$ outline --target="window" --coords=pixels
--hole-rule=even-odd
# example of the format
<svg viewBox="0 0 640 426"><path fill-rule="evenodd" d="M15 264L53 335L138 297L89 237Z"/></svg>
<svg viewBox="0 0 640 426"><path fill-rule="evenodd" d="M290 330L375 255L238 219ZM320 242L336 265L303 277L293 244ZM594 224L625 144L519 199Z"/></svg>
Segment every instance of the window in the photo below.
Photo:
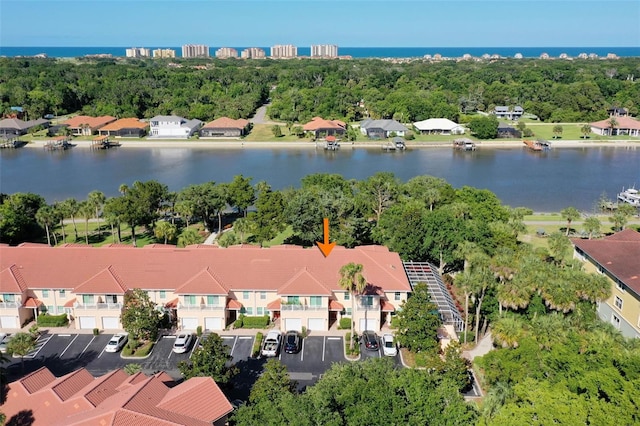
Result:
<svg viewBox="0 0 640 426"><path fill-rule="evenodd" d="M165 299L166 297L166 291L162 290L159 293L160 300L161 299Z"/></svg>
<svg viewBox="0 0 640 426"><path fill-rule="evenodd" d="M262 307L258 307L257 310L257 315L262 316L260 315L264 315L264 308Z"/></svg>
<svg viewBox="0 0 640 426"><path fill-rule="evenodd" d="M321 307L322 305L322 297L320 296L310 296L310 306L315 307Z"/></svg>
<svg viewBox="0 0 640 426"><path fill-rule="evenodd" d="M261 293L260 291L260 299L262 300L266 300L266 292L262 291Z"/></svg>
<svg viewBox="0 0 640 426"><path fill-rule="evenodd" d="M57 313L59 314L65 312L66 312L64 306L57 306Z"/></svg>
<svg viewBox="0 0 640 426"><path fill-rule="evenodd" d="M351 316L352 312L351 308L349 307L347 307L345 311L347 316Z"/></svg>
<svg viewBox="0 0 640 426"><path fill-rule="evenodd" d="M196 296L194 295L186 295L184 296L185 304L188 305L196 305Z"/></svg>
<svg viewBox="0 0 640 426"><path fill-rule="evenodd" d="M373 306L373 296L362 296L361 299L361 304L364 306Z"/></svg>
<svg viewBox="0 0 640 426"><path fill-rule="evenodd" d="M350 294L349 292L345 292L344 295L344 299L345 301L349 301L350 299Z"/></svg>
<svg viewBox="0 0 640 426"><path fill-rule="evenodd" d="M399 292L395 292L394 300L396 301L400 301L401 299L401 293Z"/></svg>
<svg viewBox="0 0 640 426"><path fill-rule="evenodd" d="M53 314L54 312L54 306L52 305L47 305L45 311L46 312L50 314Z"/></svg>
<svg viewBox="0 0 640 426"><path fill-rule="evenodd" d="M82 298L83 304L87 305L88 304L94 304L94 295L88 295L84 294L86 295L82 295Z"/></svg>
<svg viewBox="0 0 640 426"><path fill-rule="evenodd" d="M48 298L49 296L49 290L42 290L42 297L44 298Z"/></svg>
<svg viewBox="0 0 640 426"><path fill-rule="evenodd" d="M621 320L620 319L617 315L613 314L612 317L611 321L614 326L615 327L619 329L620 327Z"/></svg>
<svg viewBox="0 0 640 426"><path fill-rule="evenodd" d="M207 305L209 305L214 306L219 305L219 296L215 295L208 295L207 298Z"/></svg>
<svg viewBox="0 0 640 426"><path fill-rule="evenodd" d="M287 303L290 304L300 304L299 297L300 296L288 296L287 299Z"/></svg>
<svg viewBox="0 0 640 426"><path fill-rule="evenodd" d="M246 310L246 314L249 315L253 315L253 307L247 307Z"/></svg>
<svg viewBox="0 0 640 426"><path fill-rule="evenodd" d="M115 295L105 295L106 303L118 303L117 296Z"/></svg>
<svg viewBox="0 0 640 426"><path fill-rule="evenodd" d="M15 295L13 294L3 294L3 301L6 302L15 302Z"/></svg>
<svg viewBox="0 0 640 426"><path fill-rule="evenodd" d="M244 300L248 300L249 298L249 291L243 291L243 298Z"/></svg>
<svg viewBox="0 0 640 426"><path fill-rule="evenodd" d="M614 302L616 307L621 310L623 305L623 302L621 298L617 296L615 296L615 302Z"/></svg>
<svg viewBox="0 0 640 426"><path fill-rule="evenodd" d="M62 297L66 297L66 292L63 288L62 290L59 290L59 296Z"/></svg>
<svg viewBox="0 0 640 426"><path fill-rule="evenodd" d="M625 290L624 286L620 281L616 281L616 288L622 292L626 291Z"/></svg>

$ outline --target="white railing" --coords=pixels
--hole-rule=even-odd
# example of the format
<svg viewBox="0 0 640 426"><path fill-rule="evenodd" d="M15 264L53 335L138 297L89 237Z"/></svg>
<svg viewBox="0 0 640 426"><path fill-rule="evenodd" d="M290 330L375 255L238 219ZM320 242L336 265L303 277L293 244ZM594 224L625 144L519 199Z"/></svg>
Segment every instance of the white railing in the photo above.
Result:
<svg viewBox="0 0 640 426"><path fill-rule="evenodd" d="M74 305L74 309L93 310L121 310L124 304L118 303L102 303L84 304L76 302Z"/></svg>
<svg viewBox="0 0 640 426"><path fill-rule="evenodd" d="M0 302L0 309L9 309L18 308L22 305L20 303L16 302Z"/></svg>
<svg viewBox="0 0 640 426"><path fill-rule="evenodd" d="M282 304L281 307L281 311L307 311L305 310L318 311L326 310L329 309L325 306L309 306L305 305L287 304Z"/></svg>
<svg viewBox="0 0 640 426"><path fill-rule="evenodd" d="M380 310L380 305L357 305L356 309L359 311L376 311Z"/></svg>
<svg viewBox="0 0 640 426"><path fill-rule="evenodd" d="M217 305L197 304L187 304L179 303L178 305L178 309L191 310L224 310L225 307L221 305Z"/></svg>

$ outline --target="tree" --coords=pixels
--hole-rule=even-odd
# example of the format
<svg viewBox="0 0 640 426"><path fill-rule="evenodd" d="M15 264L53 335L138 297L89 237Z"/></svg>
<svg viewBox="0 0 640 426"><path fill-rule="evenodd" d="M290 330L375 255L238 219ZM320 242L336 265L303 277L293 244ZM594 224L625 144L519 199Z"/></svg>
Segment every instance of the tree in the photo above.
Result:
<svg viewBox="0 0 640 426"><path fill-rule="evenodd" d="M426 235L427 231L427 226L425 218L429 211L423 202L416 200L410 200L397 203L393 205L384 211L378 224L373 230L372 233L374 240L386 246L391 250L398 253L403 260L413 260L418 261L425 260L427 252L425 242L422 236Z"/></svg>
<svg viewBox="0 0 640 426"><path fill-rule="evenodd" d="M78 241L78 233L75 218L79 211L79 205L78 201L74 198L68 198L61 203L62 208L65 216L71 217L74 230L75 239L74 242Z"/></svg>
<svg viewBox="0 0 640 426"><path fill-rule="evenodd" d="M89 221L92 216L94 212L93 206L91 206L87 201L83 201L79 203L78 214L84 219L85 223L85 241L88 246L89 242L89 231L88 227Z"/></svg>
<svg viewBox="0 0 640 426"><path fill-rule="evenodd" d="M357 186L359 191L359 197L370 212L374 213L376 217L376 223L378 223L383 212L396 201L399 193L400 183L393 173L389 172L379 172L363 181L359 181Z"/></svg>
<svg viewBox="0 0 640 426"><path fill-rule="evenodd" d="M489 116L475 117L469 122L469 127L472 133L479 139L495 139L497 136L497 130L499 124L497 118L493 115Z"/></svg>
<svg viewBox="0 0 640 426"><path fill-rule="evenodd" d="M234 233L238 236L239 242L241 244L245 243L246 238L251 231L253 227L253 223L246 218L239 218L234 221L233 226Z"/></svg>
<svg viewBox="0 0 640 426"><path fill-rule="evenodd" d="M548 240L548 244L550 253L553 258L559 263L563 263L569 254L571 249L571 243L567 236L559 232L554 232L549 235Z"/></svg>
<svg viewBox="0 0 640 426"><path fill-rule="evenodd" d="M66 207L63 202L55 202L52 207L55 211L59 221L61 229L62 235L62 239L63 243L66 243L66 235L64 219L68 216L68 212Z"/></svg>
<svg viewBox="0 0 640 426"><path fill-rule="evenodd" d="M219 384L227 384L236 373L236 369L227 365L232 358L229 347L224 344L220 336L215 333L211 333L205 338L201 340L202 347L194 349L189 361L182 361L177 365L185 380L195 377L211 377Z"/></svg>
<svg viewBox="0 0 640 426"><path fill-rule="evenodd" d="M363 265L354 263L349 263L342 266L339 272L340 276L338 284L340 287L351 294L351 336L354 336L355 320L355 298L363 293L367 285L367 282L362 273L363 269ZM350 350L353 351L353 339L350 340Z"/></svg>
<svg viewBox="0 0 640 426"><path fill-rule="evenodd" d="M38 210L46 204L44 198L39 195L31 193L15 193L4 198L0 207L0 241L6 243L15 244L36 239L43 234L43 230L38 224L35 217Z"/></svg>
<svg viewBox="0 0 640 426"><path fill-rule="evenodd" d="M618 231L623 230L627 223L629 218L633 216L636 212L636 208L632 205L623 203L618 205L618 207L612 216L609 217L609 221L614 224L614 230Z"/></svg>
<svg viewBox="0 0 640 426"><path fill-rule="evenodd" d="M585 139L589 137L588 135L591 133L591 126L588 124L584 124L580 129L580 130L582 134L582 138Z"/></svg>
<svg viewBox="0 0 640 426"><path fill-rule="evenodd" d="M100 211L104 205L106 201L106 197L102 192L95 190L96 191L91 191L88 195L87 203L94 209L96 222L97 222L98 234L99 238L101 236L100 215Z"/></svg>
<svg viewBox="0 0 640 426"><path fill-rule="evenodd" d="M273 239L279 232L283 231L286 225L284 213L286 206L282 192L268 190L259 192L256 203L256 213L250 217L253 227L255 240L259 243Z"/></svg>
<svg viewBox="0 0 640 426"><path fill-rule="evenodd" d="M247 212L247 208L253 204L256 200L255 191L251 184L252 177L246 178L242 175L236 175L231 183L229 183L227 189L228 203L232 206L236 207L246 218Z"/></svg>
<svg viewBox="0 0 640 426"><path fill-rule="evenodd" d="M156 305L150 298L147 292L138 288L134 289L125 293L123 306L120 318L124 330L129 333L129 338L136 340L152 341L156 339L162 316L161 312L157 310Z"/></svg>
<svg viewBox="0 0 640 426"><path fill-rule="evenodd" d="M46 232L48 245L51 245L50 233L50 229L55 226L60 219L60 215L58 211L51 206L47 205L43 205L37 212L36 215L36 219L39 224L44 227ZM57 237L54 231L54 237L55 245L57 245Z"/></svg>
<svg viewBox="0 0 640 426"><path fill-rule="evenodd" d="M14 335L7 345L7 353L21 358L21 367L24 372L24 357L34 350L36 345L36 337L31 333L18 332Z"/></svg>
<svg viewBox="0 0 640 426"><path fill-rule="evenodd" d="M249 399L250 404L256 404L262 401L269 401L275 395L282 392L293 394L296 388L296 383L291 380L286 366L281 363L278 359L272 358L265 363L263 372L252 387Z"/></svg>
<svg viewBox="0 0 640 426"><path fill-rule="evenodd" d="M278 138L283 136L281 126L277 125L273 125L271 128L273 135Z"/></svg>
<svg viewBox="0 0 640 426"><path fill-rule="evenodd" d="M198 233L196 229L192 228L185 228L182 232L178 238L178 247L185 247L189 245L199 244L203 242L203 237Z"/></svg>
<svg viewBox="0 0 640 426"><path fill-rule="evenodd" d="M554 139L556 139L562 135L563 131L563 127L560 125L554 125L552 130L554 135Z"/></svg>
<svg viewBox="0 0 640 426"><path fill-rule="evenodd" d="M407 300L402 304L402 308L396 317L397 330L396 335L399 344L414 352L431 351L436 351L438 346L437 329L441 326L441 322L438 307L432 303L428 288L425 283L419 283L414 286L413 291Z"/></svg>
<svg viewBox="0 0 640 426"><path fill-rule="evenodd" d="M609 136L613 136L614 134L614 129L618 127L619 124L617 119L614 117L610 117L608 121L607 119L607 123L608 123L610 128L609 131Z"/></svg>
<svg viewBox="0 0 640 426"><path fill-rule="evenodd" d="M159 221L154 229L154 233L156 238L165 240L164 241L165 246L169 240L173 240L175 238L177 231L177 227L169 222L165 221Z"/></svg>
<svg viewBox="0 0 640 426"><path fill-rule="evenodd" d="M567 224L566 235L567 237L569 234L572 221L576 220L577 219L581 216L579 211L574 207L568 207L562 210L561 209L560 215L567 220Z"/></svg>
<svg viewBox="0 0 640 426"><path fill-rule="evenodd" d="M142 366L141 364L133 363L129 363L131 364L126 364L124 367L124 371L129 375L133 375L142 371Z"/></svg>
<svg viewBox="0 0 640 426"><path fill-rule="evenodd" d="M591 216L587 218L586 218L583 224L583 226L584 230L588 233L589 237L588 237L590 240L595 233L597 235L600 234L601 228L601 224L600 220L596 217L595 216Z"/></svg>
<svg viewBox="0 0 640 426"><path fill-rule="evenodd" d="M516 126L517 129L523 134L524 134L524 132L527 127L525 122L521 121L519 121Z"/></svg>

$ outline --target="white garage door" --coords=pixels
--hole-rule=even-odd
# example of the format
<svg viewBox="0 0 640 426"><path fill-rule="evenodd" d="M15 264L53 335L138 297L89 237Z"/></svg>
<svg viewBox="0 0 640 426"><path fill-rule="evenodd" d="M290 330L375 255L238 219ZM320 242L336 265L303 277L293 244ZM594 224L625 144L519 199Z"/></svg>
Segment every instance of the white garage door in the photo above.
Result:
<svg viewBox="0 0 640 426"><path fill-rule="evenodd" d="M19 328L18 325L17 318L12 316L0 316L0 328L7 328L9 329L14 328Z"/></svg>
<svg viewBox="0 0 640 426"><path fill-rule="evenodd" d="M379 331L380 327L379 326L379 320L377 319L360 319L359 326L359 331L362 332L366 330Z"/></svg>
<svg viewBox="0 0 640 426"><path fill-rule="evenodd" d="M120 326L118 317L103 317L102 320L102 325L103 329L110 330L115 330L120 329Z"/></svg>
<svg viewBox="0 0 640 426"><path fill-rule="evenodd" d="M324 319L320 318L312 318L308 320L308 330L311 330L326 331L325 323Z"/></svg>
<svg viewBox="0 0 640 426"><path fill-rule="evenodd" d="M198 319L196 318L182 318L181 321L182 329L185 330L189 330L194 331L197 329L198 325Z"/></svg>
<svg viewBox="0 0 640 426"><path fill-rule="evenodd" d="M96 318L94 317L86 316L84 317L78 317L79 325L80 325L80 329L91 329L96 328Z"/></svg>
<svg viewBox="0 0 640 426"><path fill-rule="evenodd" d="M285 331L293 330L298 331L302 331L302 321L299 317L294 319L285 319Z"/></svg>
<svg viewBox="0 0 640 426"><path fill-rule="evenodd" d="M225 327L222 326L222 318L205 318L205 329L208 330L221 330Z"/></svg>

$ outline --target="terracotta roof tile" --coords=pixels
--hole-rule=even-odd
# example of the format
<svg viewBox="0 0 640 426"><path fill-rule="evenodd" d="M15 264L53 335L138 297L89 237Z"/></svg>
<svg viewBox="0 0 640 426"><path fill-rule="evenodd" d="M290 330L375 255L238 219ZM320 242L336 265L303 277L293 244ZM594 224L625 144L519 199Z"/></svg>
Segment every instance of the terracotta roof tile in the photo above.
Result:
<svg viewBox="0 0 640 426"><path fill-rule="evenodd" d="M27 297L24 303L23 302L23 307L28 308L38 308L43 305L43 302L39 300L36 298L31 297Z"/></svg>
<svg viewBox="0 0 640 426"><path fill-rule="evenodd" d="M114 269L111 265L104 269L75 288L74 291L77 294L123 294L127 291L127 287L122 282L119 276L115 273Z"/></svg>
<svg viewBox="0 0 640 426"><path fill-rule="evenodd" d="M18 267L14 264L4 269L0 273L0 293L16 294L21 293L26 289L27 289L27 285L21 275Z"/></svg>
<svg viewBox="0 0 640 426"><path fill-rule="evenodd" d="M267 304L267 309L272 311L275 310L280 310L281 308L281 299L277 299Z"/></svg>
<svg viewBox="0 0 640 426"><path fill-rule="evenodd" d="M24 388L27 392L31 394L38 391L42 388L47 386L55 381L55 377L45 366L39 369L19 380L19 382Z"/></svg>
<svg viewBox="0 0 640 426"><path fill-rule="evenodd" d="M141 121L136 118L122 118L108 124L100 128L101 131L118 131L122 129L129 129L134 128L141 129L145 129L149 127L149 123Z"/></svg>
<svg viewBox="0 0 640 426"><path fill-rule="evenodd" d="M117 393L117 387L130 377L121 369L119 369L98 378L89 388L85 390L83 397L95 407L101 404L104 400Z"/></svg>
<svg viewBox="0 0 640 426"><path fill-rule="evenodd" d="M288 281L278 289L278 294L283 295L331 295L331 291L325 286L314 276L305 267L297 273Z"/></svg>
<svg viewBox="0 0 640 426"><path fill-rule="evenodd" d="M329 310L332 311L342 311L344 310L344 306L336 300L332 299L330 300L329 301Z"/></svg>
<svg viewBox="0 0 640 426"><path fill-rule="evenodd" d="M218 386L213 381L203 377L194 377L181 385L169 390L158 405L158 407L177 413L194 417L205 422L220 418L230 413L234 409Z"/></svg>
<svg viewBox="0 0 640 426"><path fill-rule="evenodd" d="M394 312L395 310L395 308L393 304L386 300L382 300L381 303L381 311L384 312Z"/></svg>
<svg viewBox="0 0 640 426"><path fill-rule="evenodd" d="M65 308L69 308L73 307L77 300L78 299L74 298L66 302L64 305Z"/></svg>
<svg viewBox="0 0 640 426"><path fill-rule="evenodd" d="M640 129L640 121L634 119L630 117L624 116L622 117L614 117L617 124L614 128L619 129ZM589 124L593 127L604 129L608 129L612 127L611 126L610 119L606 119Z"/></svg>
<svg viewBox="0 0 640 426"><path fill-rule="evenodd" d="M314 131L322 129L339 129L344 130L346 126L344 122L337 120L327 120L320 117L314 117L310 122L306 123L303 127L303 131Z"/></svg>
<svg viewBox="0 0 640 426"><path fill-rule="evenodd" d="M56 380L56 383L51 386L52 391L63 401L66 401L95 380L93 376L85 369L80 369L66 375Z"/></svg>
<svg viewBox="0 0 640 426"><path fill-rule="evenodd" d="M176 289L176 294L196 294L200 295L204 294L209 295L227 295L229 291L220 281L210 269L211 268L206 268L197 274L181 286Z"/></svg>
<svg viewBox="0 0 640 426"><path fill-rule="evenodd" d="M97 129L103 126L116 120L116 118L111 116L102 116L96 117L79 115L71 118L63 122L62 124L66 124L69 128L80 128L83 124L87 124L93 129Z"/></svg>
<svg viewBox="0 0 640 426"><path fill-rule="evenodd" d="M168 302L164 305L167 308L177 308L179 302L179 298L176 298Z"/></svg>
<svg viewBox="0 0 640 426"><path fill-rule="evenodd" d="M236 300L232 299L228 299L227 301L226 308L232 310L241 310L243 306L241 303Z"/></svg>
<svg viewBox="0 0 640 426"><path fill-rule="evenodd" d="M249 121L245 119L239 119L235 120L227 117L221 117L214 120L204 125L202 129L211 128L219 128L240 129L244 129L249 125Z"/></svg>

